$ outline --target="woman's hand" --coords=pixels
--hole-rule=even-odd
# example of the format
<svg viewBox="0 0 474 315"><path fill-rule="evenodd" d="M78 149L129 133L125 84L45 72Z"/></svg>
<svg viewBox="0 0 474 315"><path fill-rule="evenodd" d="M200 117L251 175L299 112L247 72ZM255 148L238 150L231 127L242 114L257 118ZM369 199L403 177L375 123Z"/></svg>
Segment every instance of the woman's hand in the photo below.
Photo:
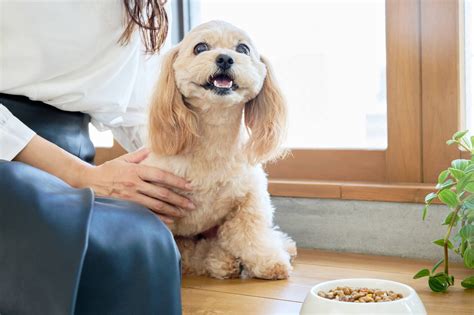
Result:
<svg viewBox="0 0 474 315"><path fill-rule="evenodd" d="M79 188L90 187L100 196L111 196L136 202L154 211L166 223L173 223L173 218L182 217L187 213L180 209L193 210L195 206L187 199L172 191L171 189L176 189L187 192L191 189L190 184L181 178L157 168L138 164L149 155L149 151L144 149L123 156L98 166L92 166L69 153L52 143L39 136L35 135L25 148L16 156L15 160L31 165L60 178L73 187Z"/></svg>
<svg viewBox="0 0 474 315"><path fill-rule="evenodd" d="M91 187L98 196L106 196L119 198L136 202L148 208L153 211L166 223L172 223L173 219L185 216L186 212L180 209L192 210L196 208L191 201L171 190L172 188L184 191L191 191L191 185L184 179L167 172L154 167L138 164L146 158L150 153L146 148L129 154L127 154L98 166L91 166L85 167L81 173L77 186L82 187Z"/></svg>

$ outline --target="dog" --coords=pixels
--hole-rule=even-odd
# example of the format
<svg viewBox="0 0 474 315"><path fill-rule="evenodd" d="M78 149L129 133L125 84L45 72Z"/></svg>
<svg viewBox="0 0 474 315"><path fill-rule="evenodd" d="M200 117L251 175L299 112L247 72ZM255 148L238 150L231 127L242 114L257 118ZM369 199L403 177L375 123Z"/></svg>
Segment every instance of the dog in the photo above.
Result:
<svg viewBox="0 0 474 315"><path fill-rule="evenodd" d="M292 258L296 256L296 246L294 241L276 227L273 222L273 209L267 187L267 179L261 164L279 158L284 152L282 145L286 129L286 104L269 65L265 58L259 55L254 45L246 33L231 24L221 21L211 21L195 28L174 48L164 56L160 77L150 105L149 124L149 140L152 154L142 163L166 170L191 181L194 190L186 196L196 205L196 209L176 220L170 227L181 253L183 274L203 275L219 278L252 277L266 279L287 279L292 269Z"/></svg>

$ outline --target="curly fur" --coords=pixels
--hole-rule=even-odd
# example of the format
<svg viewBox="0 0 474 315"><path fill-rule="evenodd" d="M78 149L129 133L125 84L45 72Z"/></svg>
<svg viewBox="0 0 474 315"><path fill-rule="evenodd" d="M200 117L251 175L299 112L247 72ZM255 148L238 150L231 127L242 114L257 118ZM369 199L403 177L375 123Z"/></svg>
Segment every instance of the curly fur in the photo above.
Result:
<svg viewBox="0 0 474 315"><path fill-rule="evenodd" d="M198 208L169 227L175 236L182 255L183 271L188 274L206 275L218 278L232 278L240 275L268 279L286 279L292 269L291 260L296 254L296 245L290 238L275 227L273 221L273 209L267 189L267 180L261 164L279 157L284 153L281 146L286 128L286 105L268 62L260 56L250 39L242 30L222 21L214 21L203 24L191 31L178 46L171 50L165 57L161 73L152 102L149 123L149 135L152 154L144 163L170 171L191 181L194 190L188 196ZM216 71L215 59L220 54L228 54L234 61L231 70L238 88L227 94L221 95L202 87ZM217 237L209 239L197 238L199 234L218 225ZM193 52L194 45L201 42L207 42L211 49L196 56ZM238 43L244 43L250 47L250 55L239 53L234 49Z"/></svg>

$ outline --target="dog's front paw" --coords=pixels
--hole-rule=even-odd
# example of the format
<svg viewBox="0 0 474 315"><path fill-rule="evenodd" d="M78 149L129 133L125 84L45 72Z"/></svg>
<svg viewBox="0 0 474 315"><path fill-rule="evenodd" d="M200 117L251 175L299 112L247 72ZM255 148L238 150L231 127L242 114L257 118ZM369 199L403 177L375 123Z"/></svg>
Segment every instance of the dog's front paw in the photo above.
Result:
<svg viewBox="0 0 474 315"><path fill-rule="evenodd" d="M252 266L248 266L247 271L248 276L258 278L272 280L276 280L287 279L292 271L292 267L290 263L290 259L289 254L285 253L287 255L282 255L283 257L279 259L270 258L266 259L261 259L260 262Z"/></svg>
<svg viewBox="0 0 474 315"><path fill-rule="evenodd" d="M275 265L268 267L262 271L259 275L255 275L259 278L273 280L278 280L287 279L292 269L292 268L290 264L286 264L276 263Z"/></svg>
<svg viewBox="0 0 474 315"><path fill-rule="evenodd" d="M234 258L233 260L221 261L216 264L215 263L212 267L208 266L208 272L211 277L219 279L226 279L239 278L240 276L241 269L240 268L240 260Z"/></svg>
<svg viewBox="0 0 474 315"><path fill-rule="evenodd" d="M240 276L241 268L241 264L240 260L217 246L212 247L206 258L205 263L208 274L212 277L220 279L238 278Z"/></svg>

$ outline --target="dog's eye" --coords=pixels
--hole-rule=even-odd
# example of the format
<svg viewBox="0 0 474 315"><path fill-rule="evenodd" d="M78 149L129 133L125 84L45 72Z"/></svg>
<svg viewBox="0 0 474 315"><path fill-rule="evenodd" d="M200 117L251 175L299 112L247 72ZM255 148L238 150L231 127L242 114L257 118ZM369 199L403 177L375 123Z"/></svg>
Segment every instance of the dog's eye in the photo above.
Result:
<svg viewBox="0 0 474 315"><path fill-rule="evenodd" d="M209 49L208 45L207 44L202 42L203 43L198 43L194 48L194 54L197 55L205 51L208 51Z"/></svg>
<svg viewBox="0 0 474 315"><path fill-rule="evenodd" d="M236 50L237 52L242 53L248 55L250 54L250 50L248 46L247 45L240 43L242 44L237 45Z"/></svg>

